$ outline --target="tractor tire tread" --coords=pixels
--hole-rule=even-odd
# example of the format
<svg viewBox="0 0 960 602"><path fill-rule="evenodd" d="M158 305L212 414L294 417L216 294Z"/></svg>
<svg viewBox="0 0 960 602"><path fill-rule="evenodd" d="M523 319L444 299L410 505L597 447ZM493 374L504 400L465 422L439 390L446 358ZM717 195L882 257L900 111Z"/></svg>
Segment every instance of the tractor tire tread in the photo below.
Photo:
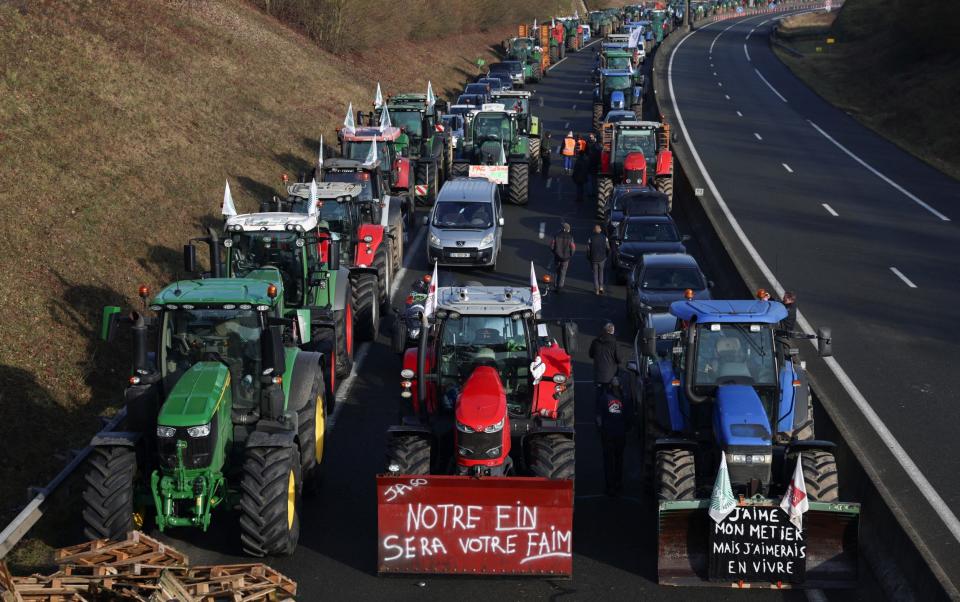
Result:
<svg viewBox="0 0 960 602"><path fill-rule="evenodd" d="M240 508L241 515L239 520L241 545L245 553L258 557L270 555L288 555L294 552L299 535L299 518L295 515L293 528L289 528L287 514L288 482L290 470L294 470L298 491L301 486L300 464L295 459L296 450L288 447L250 448L246 450L240 486L241 493ZM300 513L299 493L294 507L296 515Z"/></svg>
<svg viewBox="0 0 960 602"><path fill-rule="evenodd" d="M522 206L526 205L529 201L529 165L526 163L513 163L509 165L509 200L511 204Z"/></svg>
<svg viewBox="0 0 960 602"><path fill-rule="evenodd" d="M832 453L821 450L808 450L802 452L802 460L801 464L806 486L806 492L810 501L833 502L839 501L839 477L836 460Z"/></svg>
<svg viewBox="0 0 960 602"><path fill-rule="evenodd" d="M387 472L392 474L415 475L425 475L430 474L431 464L431 443L423 437L415 435L402 435L389 438L387 443L386 452L386 462ZM398 471L390 471L389 467L397 465Z"/></svg>
<svg viewBox="0 0 960 602"><path fill-rule="evenodd" d="M82 493L83 506L84 536L90 539L116 539L124 537L133 528L134 480L137 468L136 451L132 448L122 446L93 448L87 460L87 471L84 477L85 487Z"/></svg>
<svg viewBox="0 0 960 602"><path fill-rule="evenodd" d="M546 434L535 438L530 442L529 455L529 469L534 476L551 479L575 479L575 445L572 439L561 434Z"/></svg>
<svg viewBox="0 0 960 602"><path fill-rule="evenodd" d="M661 501L686 500L694 500L696 493L696 474L694 457L692 451L681 449L663 449L656 452L656 463L655 467L657 499Z"/></svg>

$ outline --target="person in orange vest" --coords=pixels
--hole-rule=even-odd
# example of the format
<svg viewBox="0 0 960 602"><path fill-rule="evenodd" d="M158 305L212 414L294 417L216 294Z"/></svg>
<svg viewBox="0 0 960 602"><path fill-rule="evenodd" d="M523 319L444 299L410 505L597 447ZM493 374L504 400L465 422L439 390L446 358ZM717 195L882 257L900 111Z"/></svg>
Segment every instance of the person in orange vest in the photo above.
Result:
<svg viewBox="0 0 960 602"><path fill-rule="evenodd" d="M577 146L576 145L578 155L585 154L587 150L587 143L585 139L582 134L578 134L576 142Z"/></svg>
<svg viewBox="0 0 960 602"><path fill-rule="evenodd" d="M569 176L572 172L573 162L576 151L576 141L574 138L573 133L571 130L563 141L562 152L564 163L564 174Z"/></svg>

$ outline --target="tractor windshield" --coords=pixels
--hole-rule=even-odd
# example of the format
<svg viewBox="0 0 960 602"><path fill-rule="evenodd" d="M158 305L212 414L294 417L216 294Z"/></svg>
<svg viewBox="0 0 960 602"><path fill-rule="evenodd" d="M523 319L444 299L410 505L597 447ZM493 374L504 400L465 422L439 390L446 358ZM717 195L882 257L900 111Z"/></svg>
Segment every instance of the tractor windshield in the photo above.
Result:
<svg viewBox="0 0 960 602"><path fill-rule="evenodd" d="M492 140L505 141L511 140L511 130L509 118L501 114L478 114L473 121L472 127L478 141Z"/></svg>
<svg viewBox="0 0 960 602"><path fill-rule="evenodd" d="M286 303L293 305L301 305L303 290L303 282L305 278L305 247L303 243L298 244L299 235L294 232L257 231L234 233L231 237L231 243L229 256L230 268L235 276L243 277L253 270L264 268L275 267L281 275Z"/></svg>
<svg viewBox="0 0 960 602"><path fill-rule="evenodd" d="M513 40L513 49L516 51L526 51L532 49L534 46L533 40L530 38L517 38Z"/></svg>
<svg viewBox="0 0 960 602"><path fill-rule="evenodd" d="M324 174L324 179L329 182L339 182L357 184L361 186L360 200L369 201L374 200L374 182L369 172L346 171L331 171Z"/></svg>
<svg viewBox="0 0 960 602"><path fill-rule="evenodd" d="M409 136L418 138L422 136L422 114L418 111L391 111L390 116L394 126L400 128L405 128Z"/></svg>
<svg viewBox="0 0 960 602"><path fill-rule="evenodd" d="M613 57L608 57L606 61L606 67L610 69L632 69L632 62L630 57L626 56L615 56Z"/></svg>
<svg viewBox="0 0 960 602"><path fill-rule="evenodd" d="M531 357L530 344L525 320L501 315L478 315L446 320L443 324L439 350L439 369L441 401L447 408L452 408L462 385L477 366L486 365L496 368L504 388L509 411L513 414L523 414L530 406L533 386L530 370Z"/></svg>
<svg viewBox="0 0 960 602"><path fill-rule="evenodd" d="M702 386L735 384L777 386L777 375L773 331L770 324L748 324L724 323L722 324L702 324L697 326L696 361L695 385Z"/></svg>
<svg viewBox="0 0 960 602"><path fill-rule="evenodd" d="M160 355L161 371L167 390L171 389L178 379L196 363L204 361L221 362L228 367L233 385L234 405L241 407L254 407L258 401L259 376L261 372L261 352L260 339L263 323L260 313L252 309L244 310L215 308L207 309L187 309L181 308L164 311Z"/></svg>
<svg viewBox="0 0 960 602"><path fill-rule="evenodd" d="M347 146L347 159L363 162L365 162L370 154L372 141L352 141ZM389 150L385 141L378 141L378 146L377 150L379 159L383 161L389 157Z"/></svg>
<svg viewBox="0 0 960 602"><path fill-rule="evenodd" d="M621 76L609 76L605 77L605 87L608 93L614 90L625 90L631 87L631 76L623 75Z"/></svg>
<svg viewBox="0 0 960 602"><path fill-rule="evenodd" d="M622 130L617 133L615 155L620 161L628 154L632 152L642 152L648 161L655 157L656 153L656 142L653 130L647 129L641 130Z"/></svg>

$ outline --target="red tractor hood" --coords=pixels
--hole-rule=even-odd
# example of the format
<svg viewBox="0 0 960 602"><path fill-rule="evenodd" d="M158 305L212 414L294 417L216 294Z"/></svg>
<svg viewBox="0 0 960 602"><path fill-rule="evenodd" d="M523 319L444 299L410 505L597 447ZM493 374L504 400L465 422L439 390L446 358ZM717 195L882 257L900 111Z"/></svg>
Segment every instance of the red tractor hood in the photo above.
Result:
<svg viewBox="0 0 960 602"><path fill-rule="evenodd" d="M500 422L506 415L506 399L502 383L495 368L487 366L478 366L466 381L457 401L456 410L456 418L458 422L478 431Z"/></svg>

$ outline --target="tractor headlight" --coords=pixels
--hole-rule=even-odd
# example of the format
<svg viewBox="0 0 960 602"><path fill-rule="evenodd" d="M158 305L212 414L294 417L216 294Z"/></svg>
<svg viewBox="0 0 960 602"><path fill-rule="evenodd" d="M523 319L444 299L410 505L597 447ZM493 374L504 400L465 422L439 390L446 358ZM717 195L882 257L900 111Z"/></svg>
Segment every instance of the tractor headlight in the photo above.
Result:
<svg viewBox="0 0 960 602"><path fill-rule="evenodd" d="M498 458L501 454L502 446L498 446L491 448L486 451L486 455L490 458Z"/></svg>
<svg viewBox="0 0 960 602"><path fill-rule="evenodd" d="M462 446L458 446L458 454L462 456L468 456L473 454L473 450L469 448Z"/></svg>
<svg viewBox="0 0 960 602"><path fill-rule="evenodd" d="M156 431L157 437L165 438L169 438L175 436L176 432L176 428L167 426L158 425Z"/></svg>
<svg viewBox="0 0 960 602"><path fill-rule="evenodd" d="M478 248L484 248L488 247L492 245L494 241L494 233L489 233L481 239L478 245Z"/></svg>
<svg viewBox="0 0 960 602"><path fill-rule="evenodd" d="M211 427L210 422L206 424L197 426L190 427L186 430L189 436L195 438L199 438L209 436L211 431Z"/></svg>
<svg viewBox="0 0 960 602"><path fill-rule="evenodd" d="M463 433L475 433L476 431L467 425L457 421L456 426L457 430Z"/></svg>
<svg viewBox="0 0 960 602"><path fill-rule="evenodd" d="M558 384L563 384L567 382L567 376L562 374L557 374L552 377L553 382L557 383Z"/></svg>
<svg viewBox="0 0 960 602"><path fill-rule="evenodd" d="M772 464L772 454L754 454L732 453L727 453L727 459L730 464Z"/></svg>
<svg viewBox="0 0 960 602"><path fill-rule="evenodd" d="M493 425L488 426L483 429L484 433L494 433L502 431L503 427L505 423L505 417L497 423Z"/></svg>

